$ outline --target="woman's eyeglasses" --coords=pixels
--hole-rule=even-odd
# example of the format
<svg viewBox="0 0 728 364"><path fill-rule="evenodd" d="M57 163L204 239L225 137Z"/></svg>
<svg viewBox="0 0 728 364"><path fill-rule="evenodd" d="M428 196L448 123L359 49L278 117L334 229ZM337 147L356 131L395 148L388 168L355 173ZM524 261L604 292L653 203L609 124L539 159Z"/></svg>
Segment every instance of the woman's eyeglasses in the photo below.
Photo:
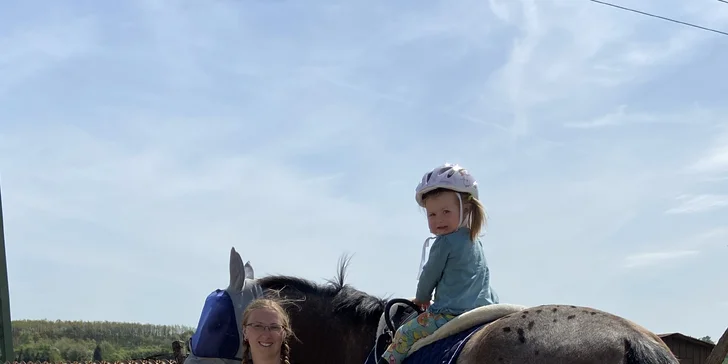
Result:
<svg viewBox="0 0 728 364"><path fill-rule="evenodd" d="M256 323L252 324L248 324L244 326L251 328L254 332L258 333L262 333L267 330L269 332L278 334L282 332L283 329L281 325L276 324L268 325L264 325Z"/></svg>

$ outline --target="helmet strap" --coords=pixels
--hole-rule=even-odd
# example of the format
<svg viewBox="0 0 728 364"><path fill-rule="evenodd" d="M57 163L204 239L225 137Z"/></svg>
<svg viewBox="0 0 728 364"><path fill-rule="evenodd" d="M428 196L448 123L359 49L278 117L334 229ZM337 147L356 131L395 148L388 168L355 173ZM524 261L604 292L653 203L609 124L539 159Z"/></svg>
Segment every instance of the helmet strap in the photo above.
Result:
<svg viewBox="0 0 728 364"><path fill-rule="evenodd" d="M464 211L462 199L461 195L458 191L456 194L458 198L459 204L459 210L460 214L459 215L459 219L458 228L465 226L467 223L464 216Z"/></svg>

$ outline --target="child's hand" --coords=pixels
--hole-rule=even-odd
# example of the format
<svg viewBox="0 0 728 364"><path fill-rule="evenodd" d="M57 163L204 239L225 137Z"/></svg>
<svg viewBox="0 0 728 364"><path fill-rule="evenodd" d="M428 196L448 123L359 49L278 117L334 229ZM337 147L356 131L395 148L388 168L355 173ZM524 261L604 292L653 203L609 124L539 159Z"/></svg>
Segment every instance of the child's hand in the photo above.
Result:
<svg viewBox="0 0 728 364"><path fill-rule="evenodd" d="M419 307L420 307L420 309L424 311L428 309L431 304L431 302L429 301L425 302L421 302L415 298L411 300L413 301L412 302Z"/></svg>

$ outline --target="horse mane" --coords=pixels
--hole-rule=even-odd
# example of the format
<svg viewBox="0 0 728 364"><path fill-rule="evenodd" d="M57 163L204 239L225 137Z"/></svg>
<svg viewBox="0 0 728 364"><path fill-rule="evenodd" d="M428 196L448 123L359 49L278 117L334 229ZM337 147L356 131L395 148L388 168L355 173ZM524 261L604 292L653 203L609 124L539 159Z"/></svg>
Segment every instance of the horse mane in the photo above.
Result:
<svg viewBox="0 0 728 364"><path fill-rule="evenodd" d="M332 305L332 313L341 314L357 321L362 321L378 320L383 312L387 299L380 298L355 289L345 282L346 270L351 258L345 255L339 259L337 273L334 279L328 279L325 284L320 284L304 278L285 275L272 275L256 279L263 289L281 291L288 289L296 290L305 296L312 295L321 298Z"/></svg>

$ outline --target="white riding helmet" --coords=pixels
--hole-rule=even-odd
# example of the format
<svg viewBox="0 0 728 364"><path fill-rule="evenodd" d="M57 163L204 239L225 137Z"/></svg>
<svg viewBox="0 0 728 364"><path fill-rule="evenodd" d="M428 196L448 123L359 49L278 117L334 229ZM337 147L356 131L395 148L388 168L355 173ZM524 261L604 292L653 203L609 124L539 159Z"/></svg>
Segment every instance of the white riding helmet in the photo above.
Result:
<svg viewBox="0 0 728 364"><path fill-rule="evenodd" d="M471 194L473 198L478 199L478 192L477 183L473 176L466 170L459 165L446 163L446 164L439 166L424 174L421 181L416 189L416 201L422 207L424 207L422 196L428 192L441 188L447 189L459 192Z"/></svg>

